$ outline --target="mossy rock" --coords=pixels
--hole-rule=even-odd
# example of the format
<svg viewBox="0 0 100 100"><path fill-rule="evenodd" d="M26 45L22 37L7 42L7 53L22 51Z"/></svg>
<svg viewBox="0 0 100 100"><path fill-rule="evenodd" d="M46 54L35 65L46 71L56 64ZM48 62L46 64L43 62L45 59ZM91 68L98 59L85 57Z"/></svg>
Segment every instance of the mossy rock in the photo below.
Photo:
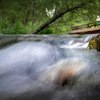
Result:
<svg viewBox="0 0 100 100"><path fill-rule="evenodd" d="M88 48L91 49L97 49L95 50L100 51L100 35L97 36L92 38L89 42Z"/></svg>

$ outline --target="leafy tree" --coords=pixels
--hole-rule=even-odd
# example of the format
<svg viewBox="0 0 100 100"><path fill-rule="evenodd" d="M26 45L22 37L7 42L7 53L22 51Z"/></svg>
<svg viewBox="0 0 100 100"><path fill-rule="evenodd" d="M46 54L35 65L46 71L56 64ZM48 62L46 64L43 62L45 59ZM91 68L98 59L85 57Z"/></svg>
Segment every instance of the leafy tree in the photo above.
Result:
<svg viewBox="0 0 100 100"><path fill-rule="evenodd" d="M100 0L79 0L0 0L0 32L3 33L9 34L30 33L36 33L40 32L44 29L46 28L53 31L49 31L49 33L60 33L65 32L69 30L71 30L70 26L78 25L89 22L95 21L95 20L98 14L99 15L100 4ZM55 10L53 17L48 17L47 15L46 8L49 11L53 9ZM47 30L46 34L48 32ZM59 30L58 32L56 31ZM25 31L22 31L23 30Z"/></svg>

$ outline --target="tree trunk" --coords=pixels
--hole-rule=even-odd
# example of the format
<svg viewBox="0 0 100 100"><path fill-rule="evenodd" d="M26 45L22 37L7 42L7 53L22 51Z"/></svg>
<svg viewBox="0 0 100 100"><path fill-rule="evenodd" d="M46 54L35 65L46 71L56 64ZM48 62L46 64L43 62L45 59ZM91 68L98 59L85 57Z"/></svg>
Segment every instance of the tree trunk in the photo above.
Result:
<svg viewBox="0 0 100 100"><path fill-rule="evenodd" d="M80 8L81 8L89 4L90 3L83 3L81 4L80 4L68 9L68 8L65 9L57 14L45 23L42 25L33 33L31 34L37 34L42 31L51 24L61 17L65 14L72 11L77 9Z"/></svg>
<svg viewBox="0 0 100 100"><path fill-rule="evenodd" d="M28 22L29 14L30 13L29 8L25 7L25 11L24 15L23 24L26 26Z"/></svg>

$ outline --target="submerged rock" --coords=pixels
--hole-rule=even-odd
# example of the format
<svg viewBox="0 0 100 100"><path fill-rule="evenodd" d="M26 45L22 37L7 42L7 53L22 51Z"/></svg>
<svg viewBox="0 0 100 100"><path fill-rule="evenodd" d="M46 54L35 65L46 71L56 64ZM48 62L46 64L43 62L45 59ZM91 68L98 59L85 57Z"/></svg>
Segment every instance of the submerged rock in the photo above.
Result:
<svg viewBox="0 0 100 100"><path fill-rule="evenodd" d="M93 37L89 42L88 48L91 49L97 49L95 50L100 51L100 35Z"/></svg>

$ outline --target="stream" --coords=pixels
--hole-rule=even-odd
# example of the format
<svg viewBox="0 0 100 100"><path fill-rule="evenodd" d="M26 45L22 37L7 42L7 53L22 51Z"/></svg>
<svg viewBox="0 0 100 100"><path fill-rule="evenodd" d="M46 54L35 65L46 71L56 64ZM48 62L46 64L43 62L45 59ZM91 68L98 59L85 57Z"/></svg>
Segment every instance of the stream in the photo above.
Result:
<svg viewBox="0 0 100 100"><path fill-rule="evenodd" d="M100 100L100 53L95 50L88 50L88 48L89 40L95 35L85 35L81 36L77 35L74 36L70 35L41 35L43 36L37 35L39 36L27 36L17 37L17 41L6 45L0 48L0 100ZM7 39L11 38L11 36L9 37L8 35Z"/></svg>

